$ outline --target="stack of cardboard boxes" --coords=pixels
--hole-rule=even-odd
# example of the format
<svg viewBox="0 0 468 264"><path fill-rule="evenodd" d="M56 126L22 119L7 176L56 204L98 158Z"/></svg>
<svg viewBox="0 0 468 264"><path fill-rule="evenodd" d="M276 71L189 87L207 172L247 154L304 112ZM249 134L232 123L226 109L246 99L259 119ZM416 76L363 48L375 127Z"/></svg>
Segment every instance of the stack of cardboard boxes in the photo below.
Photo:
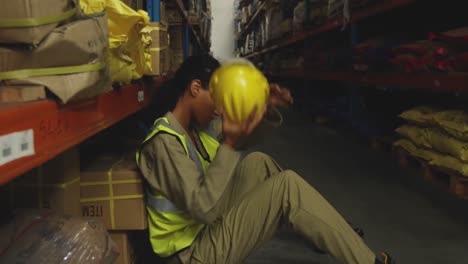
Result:
<svg viewBox="0 0 468 264"><path fill-rule="evenodd" d="M45 98L45 87L65 103L71 100L94 96L111 89L110 81L107 77L107 52L108 48L107 31L107 19L105 13L84 17L76 0L49 0L41 1L25 0L5 3L0 10L0 82L1 80L0 91L2 102L22 101Z"/></svg>
<svg viewBox="0 0 468 264"><path fill-rule="evenodd" d="M168 17L170 45L170 49L171 65L170 64L171 71L175 72L177 70L184 60L184 51L183 47L184 33L184 29L183 18L177 9L167 9Z"/></svg>
<svg viewBox="0 0 468 264"><path fill-rule="evenodd" d="M19 208L29 208L52 209L65 214L78 217L80 215L80 160L78 148L72 148L40 166L17 178L10 186L12 207Z"/></svg>
<svg viewBox="0 0 468 264"><path fill-rule="evenodd" d="M150 49L152 60L152 75L163 75L167 74L170 70L170 57L169 46L168 23L168 19L166 13L166 9L164 4L161 0L160 5L160 22L151 22L150 26L152 30L151 33L152 43Z"/></svg>
<svg viewBox="0 0 468 264"><path fill-rule="evenodd" d="M144 0L122 0L125 4L135 10L144 10Z"/></svg>
<svg viewBox="0 0 468 264"><path fill-rule="evenodd" d="M122 157L110 155L98 157L95 161L83 167L81 174L81 187L80 192L81 216L102 222L110 232L112 239L116 242L120 249L120 255L116 263L121 264L126 264L131 263L132 255L132 249L128 240L128 231L135 230L143 230L147 228L146 215L146 210L144 200L144 194L141 176L133 155L126 155L129 157Z"/></svg>
<svg viewBox="0 0 468 264"><path fill-rule="evenodd" d="M10 193L10 200L15 208L34 208L51 209L58 213L98 221L106 227L114 241L119 246L120 255L116 263L127 264L132 262L132 250L128 238L128 232L134 230L143 230L147 228L146 213L142 180L139 170L134 159L134 152L130 153L124 157L116 155L105 155L96 157L93 162L80 166L80 158L79 151L76 147L66 151L58 156L15 180L9 187Z"/></svg>

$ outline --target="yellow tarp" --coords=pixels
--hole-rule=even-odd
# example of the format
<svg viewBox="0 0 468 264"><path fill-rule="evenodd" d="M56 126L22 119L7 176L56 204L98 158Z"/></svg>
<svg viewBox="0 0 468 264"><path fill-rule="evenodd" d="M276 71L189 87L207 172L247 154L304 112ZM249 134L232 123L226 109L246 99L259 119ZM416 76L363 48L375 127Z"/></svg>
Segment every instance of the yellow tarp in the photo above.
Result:
<svg viewBox="0 0 468 264"><path fill-rule="evenodd" d="M468 143L459 140L449 135L438 129L434 128L422 128L414 126L406 125L396 129L396 132L402 136L410 140L418 146L426 148L435 150L442 153L448 154L465 162L468 162Z"/></svg>
<svg viewBox="0 0 468 264"><path fill-rule="evenodd" d="M83 10L87 14L91 14L101 12L106 10L108 18L109 35L110 65L110 72L112 80L118 82L129 82L132 80L141 78L143 75L151 72L151 56L149 52L151 41L149 34L152 29L148 27L149 21L148 15L144 10L135 11L119 0L80 0L80 4Z"/></svg>
<svg viewBox="0 0 468 264"><path fill-rule="evenodd" d="M468 177L468 165L453 157L425 149L419 148L410 141L406 139L402 139L394 143L394 145L402 148L412 155L419 158L426 160L431 165L438 167L450 169L454 171L458 172L462 175Z"/></svg>

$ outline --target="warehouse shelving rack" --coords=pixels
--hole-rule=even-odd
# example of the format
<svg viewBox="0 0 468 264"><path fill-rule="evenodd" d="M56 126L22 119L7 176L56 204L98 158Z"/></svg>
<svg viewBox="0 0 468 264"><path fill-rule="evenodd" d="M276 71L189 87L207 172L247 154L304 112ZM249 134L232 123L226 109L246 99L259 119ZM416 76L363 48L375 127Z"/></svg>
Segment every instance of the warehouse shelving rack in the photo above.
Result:
<svg viewBox="0 0 468 264"><path fill-rule="evenodd" d="M346 72L340 71L320 71L305 68L301 70L287 71L280 73L270 73L269 77L276 79L290 79L321 80L340 81L358 84L371 85L380 85L400 87L430 89L434 91L455 92L468 91L468 74L460 74L425 73L417 74L391 73L365 73L353 71ZM317 37L321 34L334 31L338 31L342 26L342 19L339 18L330 20L323 24L309 29L301 33L272 41L266 46L260 48L253 52L244 55L243 57L257 61L261 61L262 56L281 50L281 49L302 43L306 46L308 41ZM404 7L419 1L417 0L382 0L364 9L353 12L350 20L352 45L357 44L358 39L355 24L367 18L377 15L387 13L395 9ZM241 32L245 34L253 23L258 19L258 15L252 15Z"/></svg>
<svg viewBox="0 0 468 264"><path fill-rule="evenodd" d="M34 150L32 155L15 159L0 166L0 185L6 184L14 178L51 159L66 150L80 143L99 132L114 125L123 119L140 110L150 103L152 90L141 82L102 94L93 98L73 102L63 105L53 99L30 102L9 104L0 106L0 152L4 160L9 155L14 155L15 144L30 144L30 148ZM16 139L18 133L23 133L25 138L27 134L32 133L32 139Z"/></svg>
<svg viewBox="0 0 468 264"><path fill-rule="evenodd" d="M52 99L21 103L0 104L0 187L33 168L46 162L68 149L81 143L92 136L116 124L125 118L141 110L150 103L154 92L164 81L164 77L155 77L150 87L141 80L95 97L83 100L62 104ZM206 49L194 27L190 25L185 5L181 0L174 0L184 19L186 30L184 41L187 51L189 40L189 30L202 51ZM12 158L24 147L28 148L29 155ZM159 6L159 0L153 0L153 6Z"/></svg>

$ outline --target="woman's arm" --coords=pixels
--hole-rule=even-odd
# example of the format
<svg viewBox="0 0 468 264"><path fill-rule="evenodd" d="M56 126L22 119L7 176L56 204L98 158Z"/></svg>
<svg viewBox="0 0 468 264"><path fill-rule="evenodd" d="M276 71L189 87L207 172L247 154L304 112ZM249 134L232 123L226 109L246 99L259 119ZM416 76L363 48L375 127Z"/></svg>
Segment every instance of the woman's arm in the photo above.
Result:
<svg viewBox="0 0 468 264"><path fill-rule="evenodd" d="M293 104L293 98L289 90L285 88L281 88L278 84L270 84L270 97L268 101L267 109L264 117L250 139L248 141L250 145L262 138L265 133L274 128L279 127L282 123L283 119L281 114L277 108L279 107L283 108L287 108ZM222 121L221 117L220 117L213 120L209 125L208 129L212 135L216 136L219 141L221 141L223 137L222 128Z"/></svg>
<svg viewBox="0 0 468 264"><path fill-rule="evenodd" d="M152 139L142 150L141 163L141 170L145 177L152 186L163 194L181 210L185 210L196 219L204 223L212 223L220 214L216 206L226 188L229 183L241 154L225 144L220 146L214 159L208 168L205 176L200 175L200 172L195 162L188 157L182 145L175 136L167 134L160 134Z"/></svg>

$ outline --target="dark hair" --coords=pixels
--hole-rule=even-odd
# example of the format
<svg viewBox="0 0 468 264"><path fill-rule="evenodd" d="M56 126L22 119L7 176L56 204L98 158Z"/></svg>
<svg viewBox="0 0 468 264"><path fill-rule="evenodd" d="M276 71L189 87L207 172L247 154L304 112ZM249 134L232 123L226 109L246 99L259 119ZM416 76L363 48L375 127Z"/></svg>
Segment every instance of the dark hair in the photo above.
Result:
<svg viewBox="0 0 468 264"><path fill-rule="evenodd" d="M155 96L153 107L155 117L160 117L169 111L173 110L178 100L184 93L190 83L194 80L200 80L204 89L208 89L209 81L213 73L220 65L219 61L209 55L195 55L187 58L182 64L176 72L173 78L162 85L158 90Z"/></svg>

